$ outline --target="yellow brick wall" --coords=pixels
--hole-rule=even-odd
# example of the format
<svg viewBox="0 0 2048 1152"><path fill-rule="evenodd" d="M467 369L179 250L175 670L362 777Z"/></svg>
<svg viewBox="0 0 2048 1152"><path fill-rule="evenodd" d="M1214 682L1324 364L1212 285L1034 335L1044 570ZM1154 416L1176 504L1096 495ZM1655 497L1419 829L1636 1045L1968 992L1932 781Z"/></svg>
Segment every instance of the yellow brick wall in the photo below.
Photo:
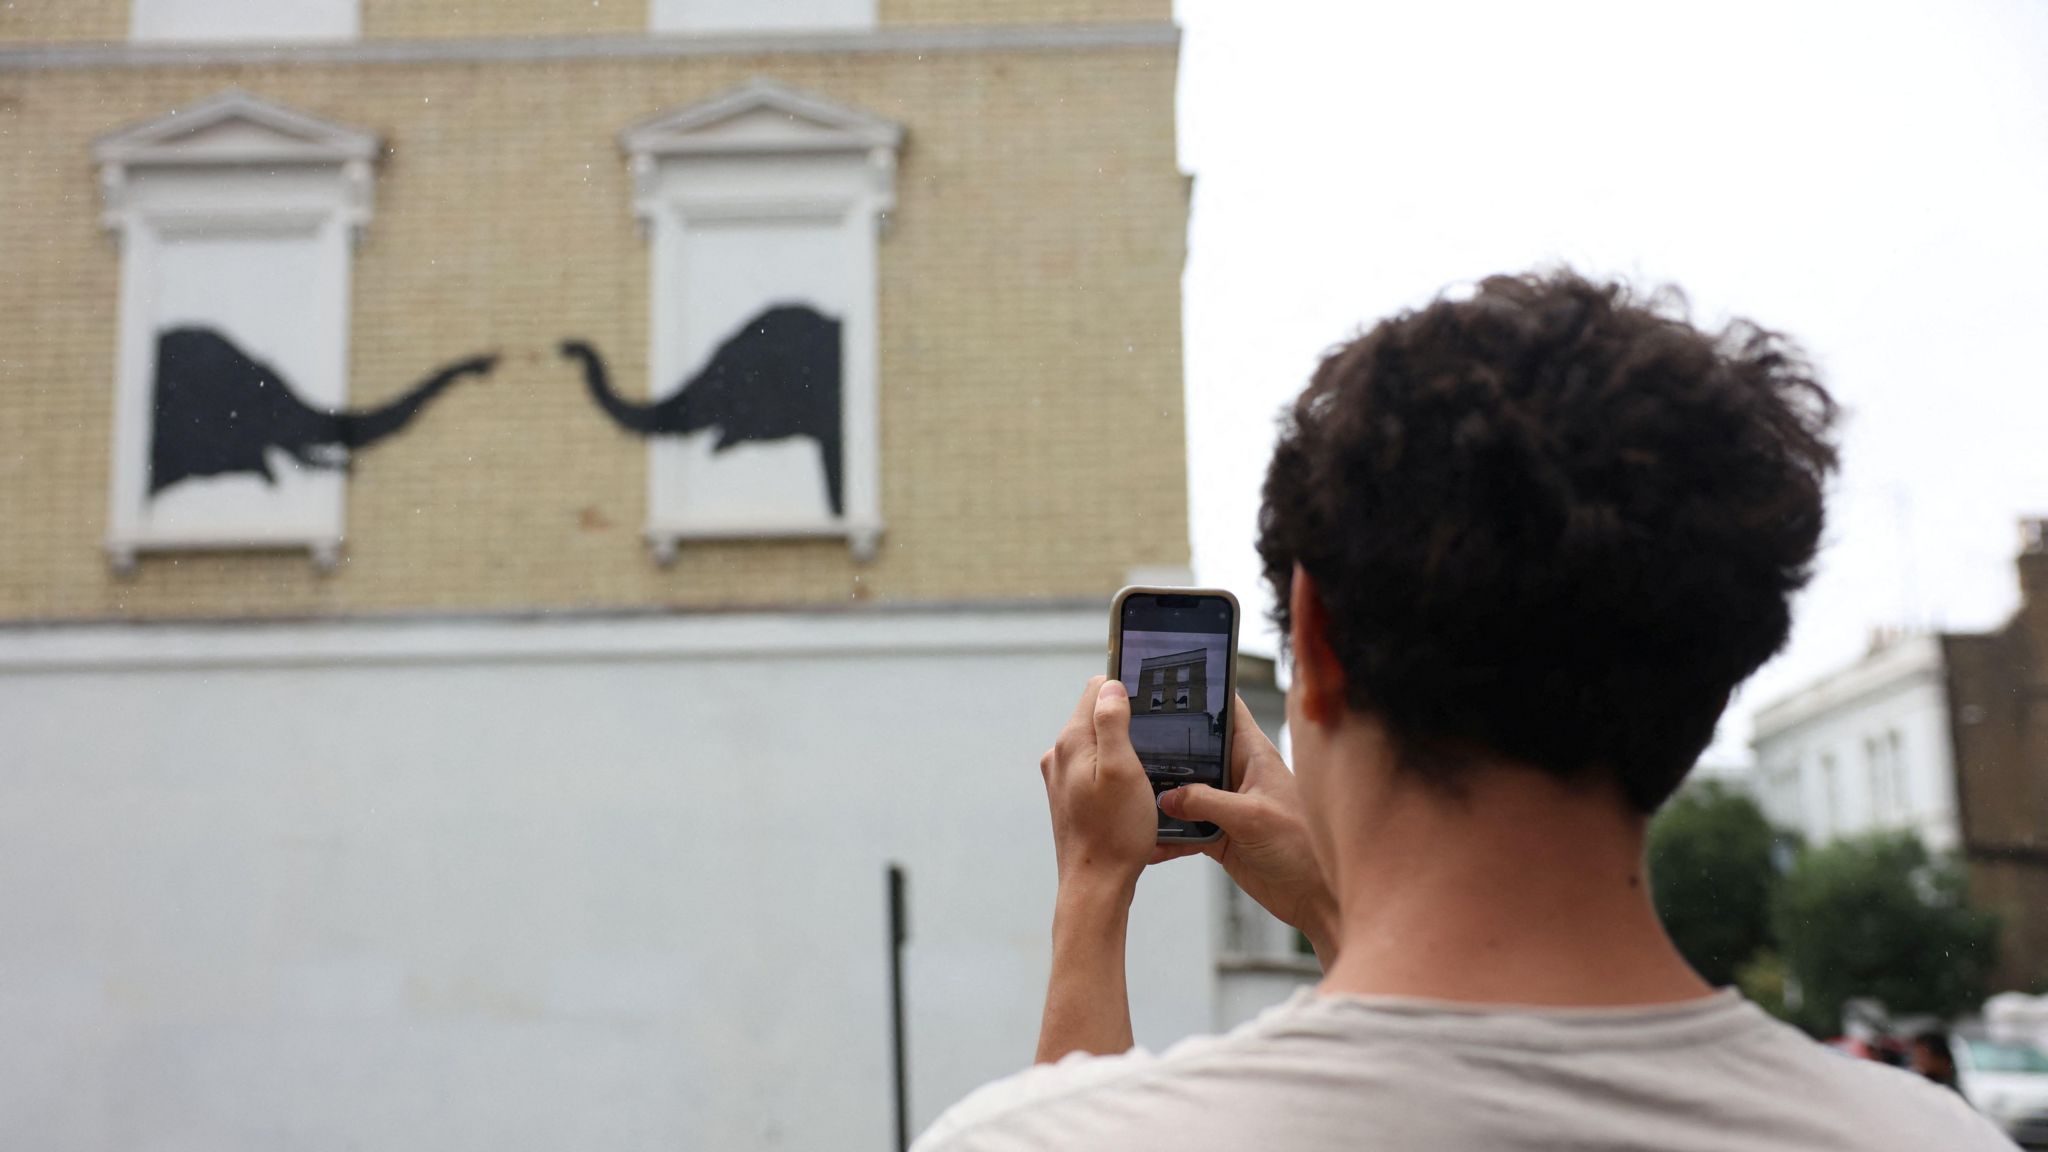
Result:
<svg viewBox="0 0 2048 1152"><path fill-rule="evenodd" d="M632 34L647 31L649 4L644 0L361 0L362 33L367 39L464 38ZM1171 0L878 0L878 20L883 24L994 24L1095 22L1163 22L1171 19ZM0 3L0 43L118 42L127 38L132 0L5 0Z"/></svg>
<svg viewBox="0 0 2048 1152"><path fill-rule="evenodd" d="M108 42L125 40L129 33L130 0L0 0L0 44L43 44L81 42Z"/></svg>
<svg viewBox="0 0 2048 1152"><path fill-rule="evenodd" d="M985 24L1111 22L1134 23L1165 22L1171 19L1171 0L1036 0L1030 3L1016 3L1009 0L878 0L878 20L884 24Z"/></svg>
<svg viewBox="0 0 2048 1152"><path fill-rule="evenodd" d="M445 4L436 0L361 0L363 36L376 39L598 35L634 34L648 31L649 0L500 0L456 0Z"/></svg>
<svg viewBox="0 0 2048 1152"><path fill-rule="evenodd" d="M723 606L1103 594L1132 566L1187 562L1179 306L1186 201L1173 150L1174 50L1151 48L1059 53L936 53L917 61L873 55L497 64L265 66L0 73L0 253L0 616L0 620L605 606ZM453 389L401 434L361 455L349 484L346 564L320 575L302 554L154 556L129 578L111 575L104 557L119 251L99 226L92 139L231 86L379 133L395 150L379 169L374 220L353 265L352 401L374 404L451 358L493 348L505 355L493 379ZM876 562L858 565L840 541L689 544L672 569L656 567L638 535L645 513L645 451L592 406L554 344L571 335L597 343L628 390L646 381L648 251L633 219L617 130L653 112L701 99L753 76L770 76L906 123L897 216L880 249L884 544Z"/></svg>

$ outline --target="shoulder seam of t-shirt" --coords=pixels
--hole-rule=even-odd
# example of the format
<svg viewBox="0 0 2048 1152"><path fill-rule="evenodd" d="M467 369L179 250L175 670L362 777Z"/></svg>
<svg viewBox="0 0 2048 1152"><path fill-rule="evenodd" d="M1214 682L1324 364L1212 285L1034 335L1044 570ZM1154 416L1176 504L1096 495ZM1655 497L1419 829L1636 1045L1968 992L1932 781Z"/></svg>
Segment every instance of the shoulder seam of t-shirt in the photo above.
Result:
<svg viewBox="0 0 2048 1152"><path fill-rule="evenodd" d="M941 1149L956 1142L960 1137L1004 1120L1016 1113L1074 1099L1107 1089L1121 1088L1148 1080L1153 1073L1163 1071L1177 1072L1190 1067L1204 1067L1219 1056L1235 1053L1206 1053L1175 1058L1169 1053L1154 1056L1148 1053L1143 1061L1134 1061L1132 1067L1116 1071L1079 1083L1068 1085L1049 1093L1011 1101L1000 1108L981 1116L945 1135ZM1123 1053L1094 1059L1118 1059L1131 1053ZM1233 1034L1208 1038L1220 1041Z"/></svg>
<svg viewBox="0 0 2048 1152"><path fill-rule="evenodd" d="M1736 988L1720 988L1709 994L1680 1001L1603 1005L1550 1005L1516 1002L1475 1002L1393 994L1325 993L1312 986L1297 990L1281 1007L1343 1004L1400 1014L1429 1014L1486 1019L1531 1017L1568 1023L1629 1023L1678 1021L1708 1016L1749 1002Z"/></svg>
<svg viewBox="0 0 2048 1152"><path fill-rule="evenodd" d="M1201 1052L1178 1051L1179 1045L1155 1056L1141 1050L1093 1059L1118 1059L1138 1054L1129 1067L1013 1101L972 1121L946 1136L948 1145L964 1134L1005 1119L1014 1113L1149 1081L1153 1077L1235 1063L1244 1057L1243 1046L1284 1035L1296 1016L1310 1009L1341 1006L1379 1013L1398 1019L1401 1026L1386 1031L1412 1036L1422 1021L1414 1017L1403 1019L1359 999L1304 996L1274 1007L1241 1027L1226 1034L1189 1038L1204 1045ZM1431 1044L1550 1049L1580 1047L1592 1051L1654 1046L1670 1048L1734 1038L1744 1031L1753 1031L1755 1040L1767 1037L1770 1019L1740 997L1705 1004L1685 1011L1712 1016L1713 1030L1675 1042L1668 1035L1646 1036L1632 1043L1526 1044L1500 1038L1454 1036L1427 1030ZM1496 1023L1510 1014L1479 1009L1459 1016L1484 1023ZM1651 1016L1645 1023L1660 1024L1668 1022ZM1696 1023L1681 1016L1678 1023ZM1058 1073L1058 1064L1047 1070Z"/></svg>
<svg viewBox="0 0 2048 1152"><path fill-rule="evenodd" d="M1738 996L1705 1000L1696 1005L1647 1010L1639 1014L1550 1011L1539 1008L1433 1008L1426 1004L1375 1003L1363 997L1306 997L1295 1011L1265 1015L1244 1031L1244 1036L1274 1036L1313 1027L1319 1020L1357 1024L1361 1016L1377 1036L1392 1038L1425 1038L1432 1045L1590 1052L1685 1047L1730 1040L1748 1034L1767 1036L1774 1021L1754 1004Z"/></svg>
<svg viewBox="0 0 2048 1152"><path fill-rule="evenodd" d="M1161 1078L1236 1064L1246 1057L1245 1047L1285 1036L1299 1010L1328 998L1308 997L1277 1006L1228 1034L1189 1038L1201 1049L1181 1052L1182 1044L1156 1056L1138 1047L1125 1054L1090 1058L1094 1060L1130 1059L1128 1067L1110 1070L1037 1094L1012 1100L948 1132L929 1152L942 1152L1019 1114L1104 1093L1142 1086ZM1597 1052L1657 1045L1667 1050L1713 1041L1752 1044L1795 1039L1814 1048L1821 1047L1773 1018L1745 999L1737 997L1702 1010L1720 1019L1712 1031L1700 1030L1676 1044L1668 1035L1647 1035L1635 1044L1593 1043L1554 1046ZM1430 1033L1430 1044L1485 1045L1497 1050L1503 1046L1500 1039L1471 1036L1448 1037L1439 1032ZM1396 1039L1410 1039L1412 1030L1390 1029ZM1496 1015L1483 1010L1469 1014L1482 1020ZM1350 1008L1372 1010L1369 1004L1351 1003ZM1965 1104L1959 1115L1976 1116ZM1057 1073L1058 1064L1044 1070ZM1652 1026L1650 1032L1669 1032Z"/></svg>
<svg viewBox="0 0 2048 1152"><path fill-rule="evenodd" d="M940 1143L931 1146L935 1151L952 1146L963 1136L1004 1120L1018 1112L1079 1096L1097 1087L1119 1083L1136 1068L1155 1064L1159 1058L1141 1047L1134 1047L1125 1053L1085 1055L1083 1064L1069 1067L1073 1054L1049 1065L1036 1065L992 1082L962 1100L937 1118L934 1127L948 1119L952 1112L972 1102L980 1093L999 1086L1016 1088L1019 1094L997 1107L962 1123L942 1135ZM1090 1063L1126 1060L1134 1065L1133 1070L1112 1070L1093 1077L1082 1077L1080 1069ZM1035 1076L1060 1078L1071 1081L1043 1094L1025 1092L1024 1081Z"/></svg>

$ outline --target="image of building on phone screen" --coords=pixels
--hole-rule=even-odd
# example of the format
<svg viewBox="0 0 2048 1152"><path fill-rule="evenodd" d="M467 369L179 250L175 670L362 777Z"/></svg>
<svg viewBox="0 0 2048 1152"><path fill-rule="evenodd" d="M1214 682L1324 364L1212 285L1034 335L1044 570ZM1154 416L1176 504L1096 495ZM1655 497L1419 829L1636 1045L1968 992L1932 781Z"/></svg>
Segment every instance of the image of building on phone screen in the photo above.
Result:
<svg viewBox="0 0 2048 1152"><path fill-rule="evenodd" d="M1168 786L1196 782L1218 785L1223 781L1223 708L1227 705L1224 670L1228 641L1226 634L1125 631L1119 674L1131 696L1131 737L1143 766L1157 785Z"/></svg>

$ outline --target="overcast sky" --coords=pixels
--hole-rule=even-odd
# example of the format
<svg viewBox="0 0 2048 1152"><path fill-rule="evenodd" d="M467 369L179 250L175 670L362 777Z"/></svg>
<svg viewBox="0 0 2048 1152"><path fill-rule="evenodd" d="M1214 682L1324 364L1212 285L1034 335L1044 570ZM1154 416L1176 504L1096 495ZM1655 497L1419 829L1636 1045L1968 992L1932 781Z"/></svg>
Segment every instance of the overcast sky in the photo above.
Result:
<svg viewBox="0 0 2048 1152"><path fill-rule="evenodd" d="M2048 3L2032 0L1613 2L1182 0L1181 164L1196 177L1185 300L1194 561L1199 577L1263 606L1251 539L1275 411L1300 387L1321 351L1368 320L1491 272L1566 260L1587 271L1682 285L1702 319L1748 316L1801 338L1852 415L1819 578L1801 601L1792 646L1738 697L1710 758L1744 758L1754 707L1862 654L1873 627L1913 623L1959 629L1995 627L2016 605L2017 517L2048 512Z"/></svg>

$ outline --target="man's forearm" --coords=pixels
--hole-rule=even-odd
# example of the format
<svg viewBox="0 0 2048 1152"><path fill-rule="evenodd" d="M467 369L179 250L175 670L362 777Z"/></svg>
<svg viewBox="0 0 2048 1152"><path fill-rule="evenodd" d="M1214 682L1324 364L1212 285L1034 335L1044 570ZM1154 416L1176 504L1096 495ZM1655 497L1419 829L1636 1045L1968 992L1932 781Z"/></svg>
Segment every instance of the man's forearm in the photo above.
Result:
<svg viewBox="0 0 2048 1152"><path fill-rule="evenodd" d="M1036 1060L1041 1063L1053 1062L1076 1050L1108 1055L1128 1051L1133 1045L1126 982L1126 941L1129 908L1136 880L1127 883L1114 881L1062 883L1054 914L1051 974Z"/></svg>

